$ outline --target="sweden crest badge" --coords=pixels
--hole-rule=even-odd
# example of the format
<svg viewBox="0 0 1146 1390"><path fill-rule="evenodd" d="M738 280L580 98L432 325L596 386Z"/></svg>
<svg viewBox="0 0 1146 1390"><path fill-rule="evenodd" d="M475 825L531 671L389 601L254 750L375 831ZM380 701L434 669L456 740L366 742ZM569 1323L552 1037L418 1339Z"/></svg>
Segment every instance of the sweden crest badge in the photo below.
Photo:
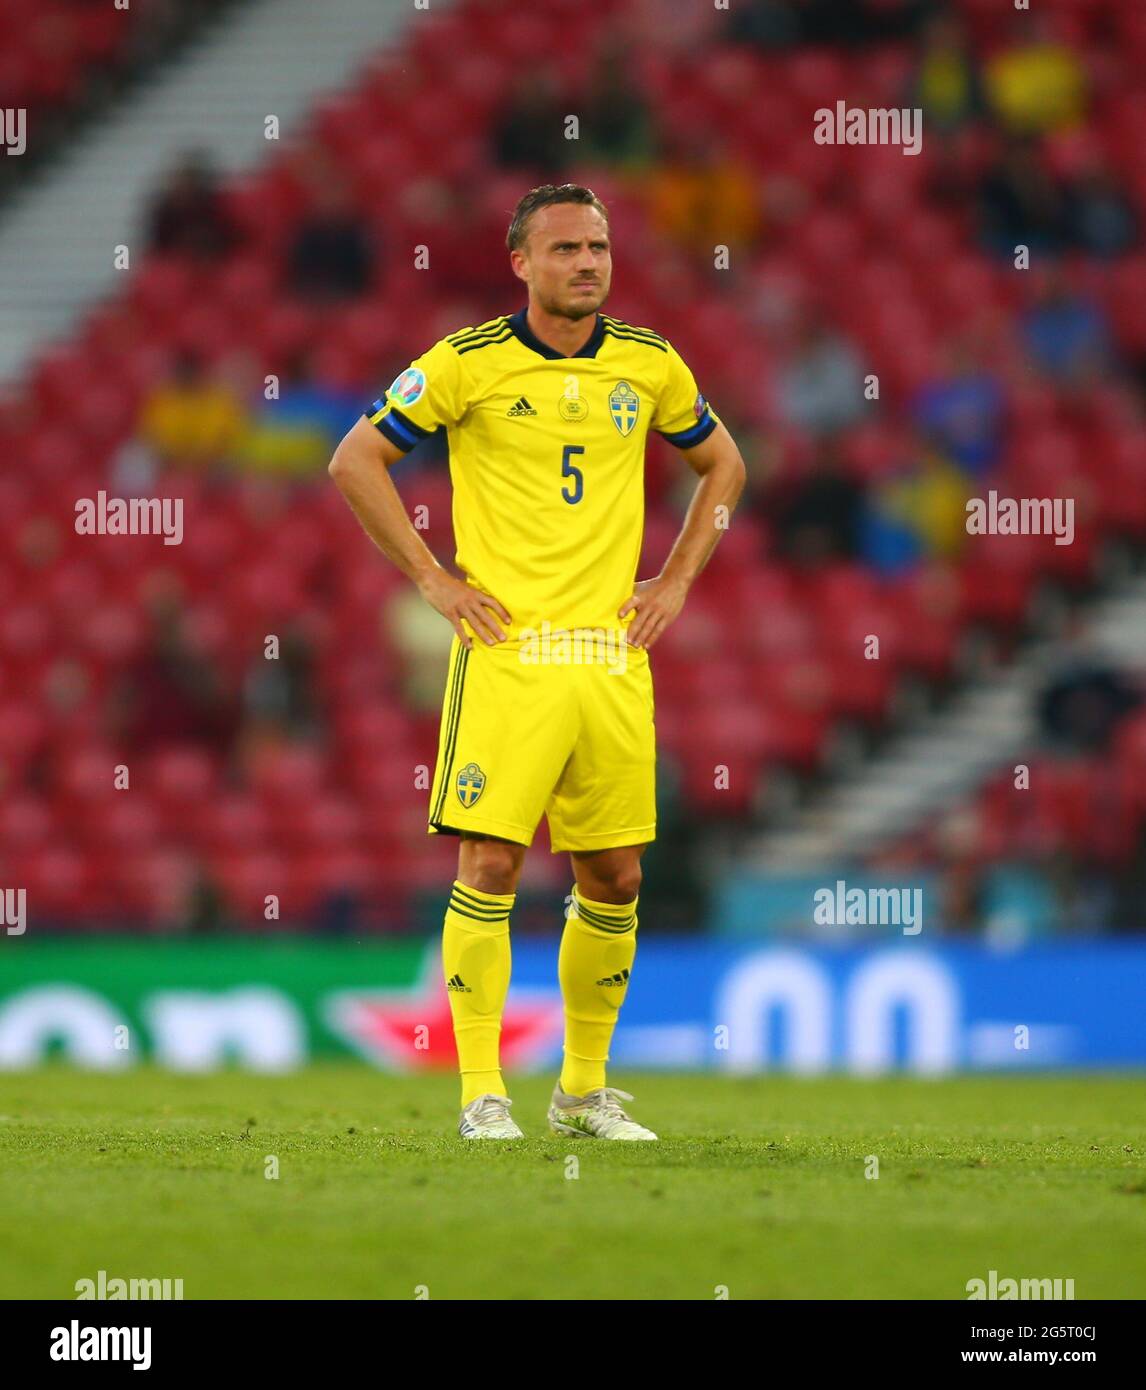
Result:
<svg viewBox="0 0 1146 1390"><path fill-rule="evenodd" d="M486 779L485 775L477 764L471 762L458 773L456 779L456 790L459 800L464 808L468 809L474 805L479 798L484 788Z"/></svg>
<svg viewBox="0 0 1146 1390"><path fill-rule="evenodd" d="M628 436L636 425L639 408L639 398L626 381L619 381L609 397L609 407L612 420L621 435Z"/></svg>

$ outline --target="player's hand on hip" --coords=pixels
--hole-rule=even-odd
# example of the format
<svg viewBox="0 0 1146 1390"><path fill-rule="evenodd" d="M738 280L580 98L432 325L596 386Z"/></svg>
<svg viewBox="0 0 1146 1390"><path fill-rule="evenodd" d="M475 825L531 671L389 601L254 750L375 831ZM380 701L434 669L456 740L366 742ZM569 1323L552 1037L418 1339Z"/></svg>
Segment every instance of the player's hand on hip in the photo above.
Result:
<svg viewBox="0 0 1146 1390"><path fill-rule="evenodd" d="M506 640L506 634L499 625L498 618L508 626L511 622L510 616L499 601L439 568L419 584L420 591L427 602L450 621L463 644L472 649L472 640L462 626L462 619L490 646Z"/></svg>
<svg viewBox="0 0 1146 1390"><path fill-rule="evenodd" d="M635 611L636 615L627 630L626 639L629 645L650 649L681 611L687 594L687 585L679 580L660 576L654 579L637 583L633 594L619 612L619 618L624 619L627 614Z"/></svg>

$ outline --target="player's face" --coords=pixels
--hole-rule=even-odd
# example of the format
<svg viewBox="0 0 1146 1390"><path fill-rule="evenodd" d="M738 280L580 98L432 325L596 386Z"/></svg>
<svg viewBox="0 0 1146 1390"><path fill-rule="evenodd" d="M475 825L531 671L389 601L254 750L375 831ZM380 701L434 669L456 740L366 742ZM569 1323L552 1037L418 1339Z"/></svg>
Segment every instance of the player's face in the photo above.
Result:
<svg viewBox="0 0 1146 1390"><path fill-rule="evenodd" d="M557 204L540 209L530 220L528 236L523 251L513 253L514 270L529 285L532 298L544 312L573 319L580 319L597 311L607 298L611 283L612 263L607 223L594 207L577 204Z"/></svg>

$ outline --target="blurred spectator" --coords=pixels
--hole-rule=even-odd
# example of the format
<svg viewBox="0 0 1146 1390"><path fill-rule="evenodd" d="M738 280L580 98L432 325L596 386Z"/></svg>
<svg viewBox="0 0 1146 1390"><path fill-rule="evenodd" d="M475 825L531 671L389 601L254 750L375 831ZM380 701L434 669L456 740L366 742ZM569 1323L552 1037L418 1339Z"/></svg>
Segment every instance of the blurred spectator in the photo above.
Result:
<svg viewBox="0 0 1146 1390"><path fill-rule="evenodd" d="M1062 269L1056 268L1040 276L1036 284L1035 301L1023 318L1023 336L1028 352L1040 370L1061 385L1081 386L1091 383L1109 362L1109 335L1105 316L1097 303L1071 291Z"/></svg>
<svg viewBox="0 0 1146 1390"><path fill-rule="evenodd" d="M251 421L240 396L222 376L208 373L199 355L185 349L177 355L170 380L155 388L143 403L137 426L137 439L161 465L201 470L228 463L243 443Z"/></svg>
<svg viewBox="0 0 1146 1390"><path fill-rule="evenodd" d="M1046 168L1037 141L1027 138L1017 138L1008 141L982 181L979 193L980 233L986 248L1009 258L1014 257L1016 245L1026 245L1032 251L1055 252L1063 248L1067 232L1066 211L1062 194Z"/></svg>
<svg viewBox="0 0 1146 1390"><path fill-rule="evenodd" d="M1085 101L1085 72L1077 56L1066 45L1056 41L1044 17L1030 12L1015 16L1013 30L1017 42L995 55L988 64L985 81L991 106L1000 121L1008 129L1019 134L1055 131L1076 124L1083 114Z"/></svg>
<svg viewBox="0 0 1146 1390"><path fill-rule="evenodd" d="M52 662L45 673L40 688L40 705L50 719L53 738L63 741L71 737L91 736L100 721L98 697L94 691L90 671L84 663L72 658L62 656ZM29 766L33 783L43 771L46 743L33 743Z"/></svg>
<svg viewBox="0 0 1146 1390"><path fill-rule="evenodd" d="M382 617L391 643L400 660L403 697L408 707L418 714L433 714L440 711L442 690L448 673L451 624L429 605L412 585L402 584L389 600Z"/></svg>
<svg viewBox="0 0 1146 1390"><path fill-rule="evenodd" d="M127 498L151 495L154 491L159 470L158 460L151 450L138 439L133 437L124 442L116 452L110 464L108 479L111 492L116 496Z"/></svg>
<svg viewBox="0 0 1146 1390"><path fill-rule="evenodd" d="M895 504L899 512L919 539L926 555L945 560L956 555L966 541L966 507L968 485L965 476L946 458L930 449L923 449L905 477L896 486L897 495Z"/></svg>
<svg viewBox="0 0 1146 1390"><path fill-rule="evenodd" d="M192 150L183 156L154 196L146 212L146 222L149 248L154 252L211 260L223 257L237 243L238 235L218 186L218 180L208 152L204 150Z"/></svg>
<svg viewBox="0 0 1146 1390"><path fill-rule="evenodd" d="M671 759L666 759L663 766L658 765L656 789L657 835L644 856L643 866L648 876L643 892L649 916L657 921L659 932L694 932L697 921L703 920L706 906L707 887L701 866L689 806L681 784L679 771Z"/></svg>
<svg viewBox="0 0 1146 1390"><path fill-rule="evenodd" d="M943 817L936 829L935 847L940 859L937 880L942 926L945 933L970 936L983 928L985 913L985 870L983 861L980 825L976 809L969 807L956 810Z"/></svg>
<svg viewBox="0 0 1146 1390"><path fill-rule="evenodd" d="M112 712L125 742L136 754L174 743L198 743L222 752L229 748L237 727L237 711L209 654L190 638L178 590L166 585L148 597L150 630L145 650L127 670Z"/></svg>
<svg viewBox="0 0 1146 1390"><path fill-rule="evenodd" d="M965 539L965 504L968 492L965 476L947 460L930 450L923 450L899 470L870 491L864 523L864 559L881 573L894 574L912 566L925 557L945 559L957 554Z"/></svg>
<svg viewBox="0 0 1146 1390"><path fill-rule="evenodd" d="M956 463L970 475L980 476L995 465L998 458L1004 408L1002 385L996 374L981 365L973 343L964 338L953 341L948 350L948 367L945 374L921 387L912 405L912 413L917 425Z"/></svg>
<svg viewBox="0 0 1146 1390"><path fill-rule="evenodd" d="M802 41L813 45L841 44L857 46L880 41L892 41L908 37L917 31L928 9L928 0L800 0L799 7Z"/></svg>
<svg viewBox="0 0 1146 1390"><path fill-rule="evenodd" d="M321 897L311 916L311 925L316 932L333 937L351 937L359 935L363 929L364 909L362 894L355 887L345 886L330 890Z"/></svg>
<svg viewBox="0 0 1146 1390"><path fill-rule="evenodd" d="M628 63L628 50L614 41L606 47L594 74L586 100L586 112L582 125L583 144L589 158L632 168L643 168L650 162L653 152L652 121L639 85L633 82Z"/></svg>
<svg viewBox="0 0 1146 1390"><path fill-rule="evenodd" d="M15 549L23 567L33 575L50 574L59 561L61 554L61 536L57 521L45 515L31 515L22 525L17 535Z"/></svg>
<svg viewBox="0 0 1146 1390"><path fill-rule="evenodd" d="M178 929L186 934L198 936L221 934L233 929L234 924L230 919L220 888L204 864L196 864L186 897L181 920L178 924Z"/></svg>
<svg viewBox="0 0 1146 1390"><path fill-rule="evenodd" d="M1098 154L1089 159L1068 186L1066 201L1066 215L1068 231L1072 244L1084 253L1104 258L1116 257L1130 250L1138 237L1138 220L1128 197L1118 185L1110 168Z"/></svg>
<svg viewBox="0 0 1146 1390"><path fill-rule="evenodd" d="M1064 751L1083 752L1104 752L1108 745L1112 731L1123 718L1142 703L1142 688L1098 648L1082 627L1076 627L1046 680L1038 697L1038 718L1044 735L1052 746Z"/></svg>
<svg viewBox="0 0 1146 1390"><path fill-rule="evenodd" d="M195 914L194 897L200 872L200 863L197 855L186 848L173 846L151 856L136 867L135 873L137 889L145 902L146 929L158 935L172 936L189 931Z"/></svg>
<svg viewBox="0 0 1146 1390"><path fill-rule="evenodd" d="M321 301L332 301L361 295L369 289L377 267L374 244L344 183L329 173L315 180L311 206L296 228L287 256L287 281L289 288L299 295Z"/></svg>
<svg viewBox="0 0 1146 1390"><path fill-rule="evenodd" d="M282 634L277 658L271 659L260 653L252 658L243 687L244 711L247 717L264 725L273 724L285 735L292 738L309 738L316 733L316 715L312 693L315 678L313 647L302 626L295 622Z"/></svg>
<svg viewBox="0 0 1146 1390"><path fill-rule="evenodd" d="M765 49L790 47L800 41L801 35L800 12L794 0L745 0L744 4L735 6L729 20L729 39L733 42L751 44Z"/></svg>
<svg viewBox="0 0 1146 1390"><path fill-rule="evenodd" d="M667 138L662 158L654 165L646 185L649 216L655 233L711 264L717 245L728 246L734 256L737 249L753 247L761 232L761 218L758 185L747 168L710 138L694 133L674 133Z"/></svg>
<svg viewBox="0 0 1146 1390"><path fill-rule="evenodd" d="M825 439L815 452L810 470L785 501L777 508L776 525L782 548L789 557L802 566L813 567L831 560L851 558L857 550L864 495L862 487L846 473L834 442Z"/></svg>
<svg viewBox="0 0 1146 1390"><path fill-rule="evenodd" d="M278 398L263 402L261 411L250 429L242 451L242 465L247 471L298 476L313 475L326 465L334 448L362 412L361 393L328 386L315 378L309 351L303 349L292 359L280 383Z"/></svg>
<svg viewBox="0 0 1146 1390"><path fill-rule="evenodd" d="M763 49L778 49L800 43L857 47L880 40L901 39L915 31L925 11L922 0L745 0L744 4L733 5L729 28L733 42L756 44Z"/></svg>
<svg viewBox="0 0 1146 1390"><path fill-rule="evenodd" d="M555 84L542 67L536 67L521 76L493 131L493 151L496 162L504 168L530 170L552 182L559 182L555 176L565 169L571 157L570 142L566 140L564 120L567 113L562 109Z"/></svg>
<svg viewBox="0 0 1146 1390"><path fill-rule="evenodd" d="M794 348L788 361L778 372L776 384L778 412L786 422L815 435L834 433L857 421L864 412L863 373L859 356L849 340L829 325L817 308L803 311L797 323Z"/></svg>
<svg viewBox="0 0 1146 1390"><path fill-rule="evenodd" d="M919 538L900 511L898 504L898 493L892 484L886 483L872 491L862 524L862 556L864 563L882 576L894 576L912 568L921 560L923 549Z"/></svg>
<svg viewBox="0 0 1146 1390"><path fill-rule="evenodd" d="M941 13L930 21L925 34L919 64L915 75L913 104L922 108L928 132L949 136L979 116L983 108L983 96L979 69L958 16L953 13Z"/></svg>

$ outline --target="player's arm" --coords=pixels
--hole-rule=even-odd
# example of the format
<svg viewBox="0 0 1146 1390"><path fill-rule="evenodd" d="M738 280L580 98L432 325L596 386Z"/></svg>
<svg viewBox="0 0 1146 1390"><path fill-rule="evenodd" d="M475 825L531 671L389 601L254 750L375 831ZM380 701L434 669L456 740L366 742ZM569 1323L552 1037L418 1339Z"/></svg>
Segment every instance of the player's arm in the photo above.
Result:
<svg viewBox="0 0 1146 1390"><path fill-rule="evenodd" d="M441 566L413 526L388 471L406 453L364 417L355 423L338 445L327 470L374 544L414 583L428 603L449 620L468 649L473 643L461 624L464 618L489 646L506 638L495 618L510 622L509 616L497 600L452 575Z"/></svg>
<svg viewBox="0 0 1146 1390"><path fill-rule="evenodd" d="M692 584L713 552L746 483L746 468L739 450L724 424L717 420L714 429L700 442L680 450L699 479L680 532L658 577L636 584L634 593L620 611L622 618L631 611L637 612L626 634L629 644L650 648L680 612Z"/></svg>

